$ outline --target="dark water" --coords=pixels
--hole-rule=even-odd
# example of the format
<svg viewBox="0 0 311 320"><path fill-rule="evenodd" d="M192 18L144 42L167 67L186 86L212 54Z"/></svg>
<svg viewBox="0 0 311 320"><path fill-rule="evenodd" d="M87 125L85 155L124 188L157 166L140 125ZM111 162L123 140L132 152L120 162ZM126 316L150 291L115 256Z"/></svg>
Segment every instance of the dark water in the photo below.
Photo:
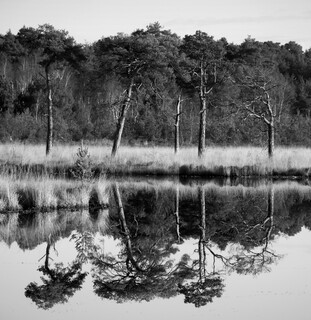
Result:
<svg viewBox="0 0 311 320"><path fill-rule="evenodd" d="M111 317L115 319L204 319L310 319L309 306L311 291L311 188L293 183L248 187L195 183L185 185L161 182L151 183L118 183L111 184L107 193L109 208L91 211L39 213L1 215L0 220L0 302L0 319L82 319L93 317Z"/></svg>

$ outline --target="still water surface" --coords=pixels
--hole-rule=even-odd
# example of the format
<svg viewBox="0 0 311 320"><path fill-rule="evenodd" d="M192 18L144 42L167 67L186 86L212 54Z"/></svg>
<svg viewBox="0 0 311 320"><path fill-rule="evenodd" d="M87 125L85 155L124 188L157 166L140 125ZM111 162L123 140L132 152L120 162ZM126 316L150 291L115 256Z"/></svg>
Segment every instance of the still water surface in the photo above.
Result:
<svg viewBox="0 0 311 320"><path fill-rule="evenodd" d="M107 193L108 208L102 208L94 211L62 212L2 215L0 222L0 319L80 319L110 316L114 319L203 319L208 317L214 319L310 319L309 309L311 290L311 187L288 183L251 187L233 186L198 183L187 184L118 182L111 184Z"/></svg>

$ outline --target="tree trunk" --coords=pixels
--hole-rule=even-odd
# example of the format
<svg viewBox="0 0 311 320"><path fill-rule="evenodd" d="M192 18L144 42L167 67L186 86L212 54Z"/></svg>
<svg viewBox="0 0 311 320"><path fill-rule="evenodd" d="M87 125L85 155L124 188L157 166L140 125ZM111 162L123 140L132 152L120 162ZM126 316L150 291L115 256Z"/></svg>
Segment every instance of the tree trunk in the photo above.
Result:
<svg viewBox="0 0 311 320"><path fill-rule="evenodd" d="M206 100L205 98L201 98L201 103L200 118L199 135L198 154L199 157L202 157L204 153L205 149L205 141L206 123Z"/></svg>
<svg viewBox="0 0 311 320"><path fill-rule="evenodd" d="M181 105L181 95L179 95L178 100L178 102L176 106L176 110L175 125L175 141L174 146L175 153L176 155L179 151L180 141L180 127L179 125L180 121L180 117L181 111L180 113Z"/></svg>
<svg viewBox="0 0 311 320"><path fill-rule="evenodd" d="M126 98L123 104L122 105L120 116L119 116L116 130L114 138L113 146L111 156L115 157L119 148L121 141L123 131L125 122L126 116L127 111L130 106L132 93L133 88L134 84L133 79L132 79L128 89Z"/></svg>
<svg viewBox="0 0 311 320"><path fill-rule="evenodd" d="M274 158L273 157L274 151L274 144L275 132L274 123L272 120L268 126L268 154L270 159Z"/></svg>
<svg viewBox="0 0 311 320"><path fill-rule="evenodd" d="M205 149L205 141L206 121L206 95L207 95L205 83L205 73L203 65L203 62L201 62L200 89L200 101L201 105L200 112L199 136L198 151L198 156L201 157L203 156Z"/></svg>
<svg viewBox="0 0 311 320"><path fill-rule="evenodd" d="M35 112L35 119L37 123L38 121L38 117L39 103L39 98L37 98Z"/></svg>
<svg viewBox="0 0 311 320"><path fill-rule="evenodd" d="M47 124L47 130L46 149L46 155L47 155L51 152L53 141L53 112L52 95L52 91L50 81L49 69L48 65L45 69L46 76L47 96L47 110L48 108L47 117L48 115Z"/></svg>
<svg viewBox="0 0 311 320"><path fill-rule="evenodd" d="M6 75L7 63L7 59L6 55L4 59L3 70L3 78L6 79Z"/></svg>

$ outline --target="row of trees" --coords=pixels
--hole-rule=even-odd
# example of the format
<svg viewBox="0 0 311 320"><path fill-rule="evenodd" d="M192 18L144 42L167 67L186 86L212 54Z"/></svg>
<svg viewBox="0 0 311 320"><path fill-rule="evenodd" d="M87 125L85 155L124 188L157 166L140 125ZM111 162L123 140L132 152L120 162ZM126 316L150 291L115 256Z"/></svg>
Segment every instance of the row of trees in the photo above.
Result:
<svg viewBox="0 0 311 320"><path fill-rule="evenodd" d="M164 30L157 22L129 35L121 33L114 36L103 38L92 44L78 45L64 30L57 30L51 25L40 26L36 29L24 27L15 35L10 32L0 36L0 111L2 115L0 125L0 140L42 141L42 137L46 136L46 153L50 153L55 133L55 139L65 142L83 139L104 139L113 140L112 156L116 154L123 135L130 144L140 140L155 144L175 142L175 152L179 150L179 144L188 145L197 144L199 157L204 153L206 142L218 144L260 144L268 142L269 157L273 155L274 141L280 144L311 144L311 139L305 134L310 130L311 64L311 50L305 51L293 41L283 45L272 42L260 42L249 37L240 45L230 43L224 38L217 40L202 31L181 38L169 30Z"/></svg>

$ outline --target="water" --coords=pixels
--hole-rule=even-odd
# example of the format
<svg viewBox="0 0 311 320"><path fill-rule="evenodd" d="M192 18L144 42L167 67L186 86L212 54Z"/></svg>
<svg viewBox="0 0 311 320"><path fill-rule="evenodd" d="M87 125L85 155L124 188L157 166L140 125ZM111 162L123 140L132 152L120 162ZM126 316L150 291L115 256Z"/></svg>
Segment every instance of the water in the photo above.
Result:
<svg viewBox="0 0 311 320"><path fill-rule="evenodd" d="M295 183L269 184L243 187L192 182L185 185L168 182L153 181L149 182L134 181L113 183L109 186L109 208L95 211L62 212L1 215L0 220L0 284L0 319L80 319L109 316L115 319L201 319L205 318L218 319L309 319L308 309L311 292L311 187Z"/></svg>

